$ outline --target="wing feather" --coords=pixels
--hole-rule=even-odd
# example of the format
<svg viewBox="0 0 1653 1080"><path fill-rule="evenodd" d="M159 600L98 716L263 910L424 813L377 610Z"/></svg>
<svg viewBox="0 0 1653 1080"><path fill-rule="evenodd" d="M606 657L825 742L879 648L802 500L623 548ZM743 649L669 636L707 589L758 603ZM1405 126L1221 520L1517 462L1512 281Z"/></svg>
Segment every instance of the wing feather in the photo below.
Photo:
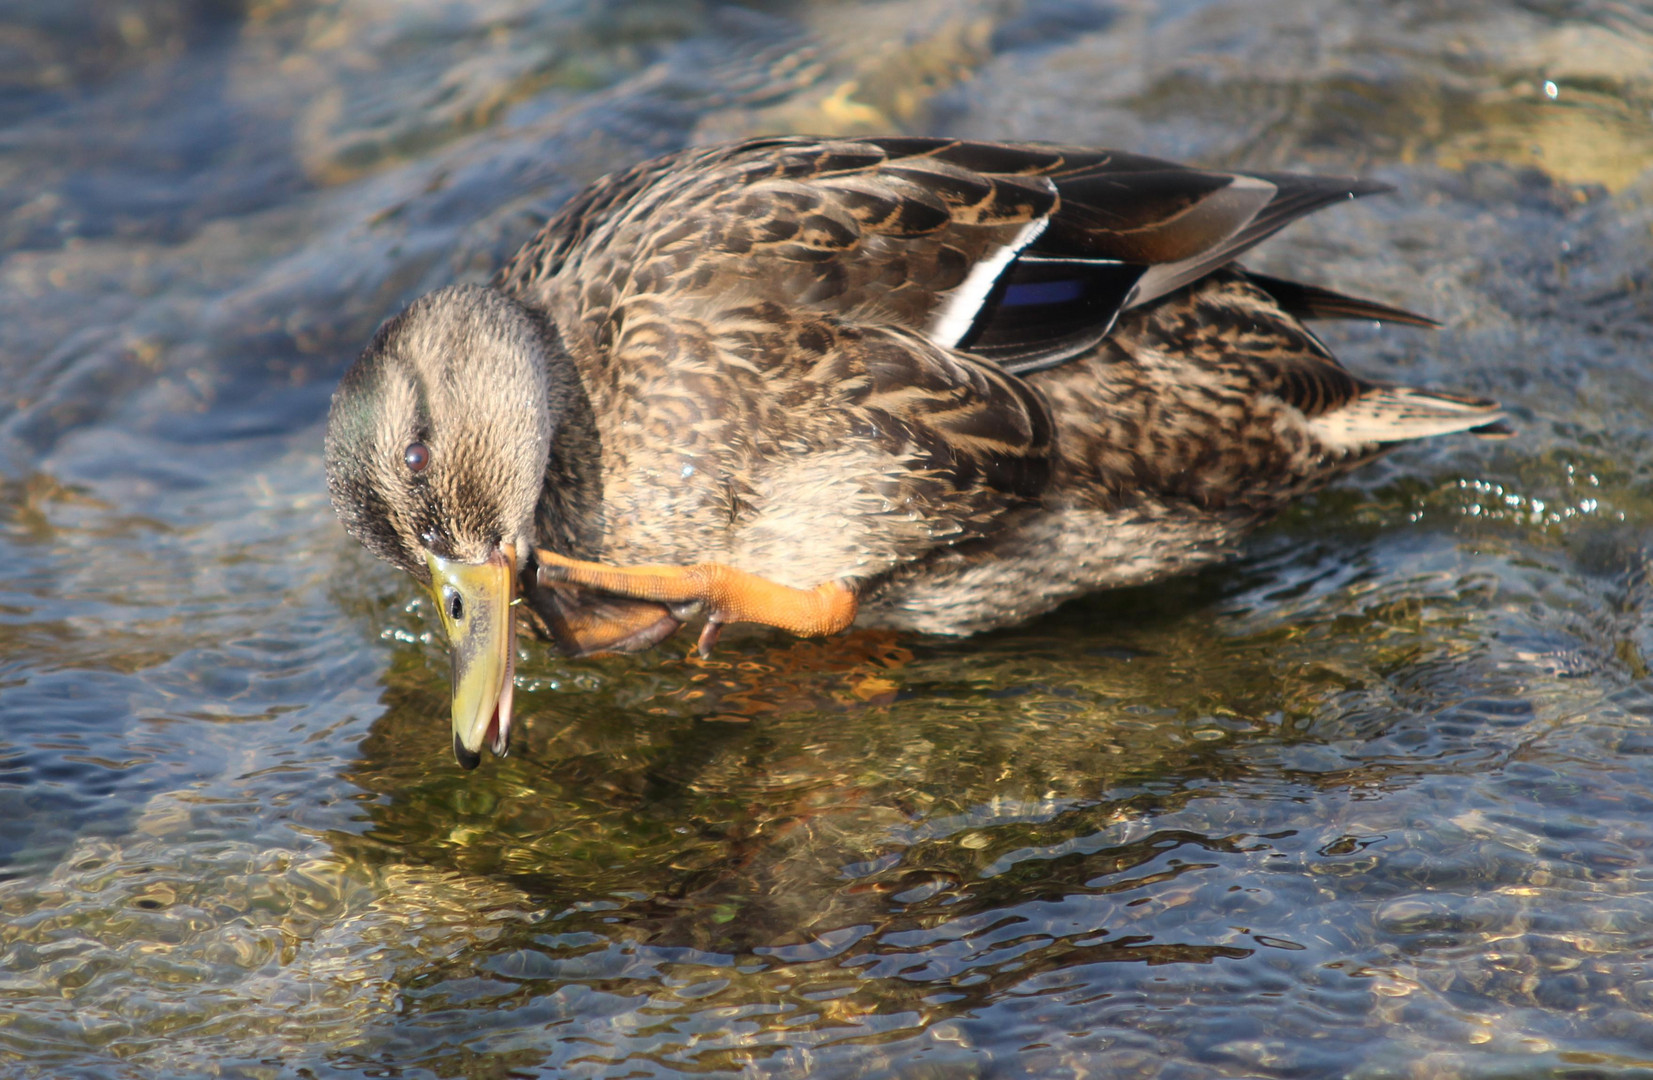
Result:
<svg viewBox="0 0 1653 1080"><path fill-rule="evenodd" d="M858 321L917 329L945 347L974 348L1017 373L1053 366L1098 344L1123 310L1149 303L1214 272L1297 218L1337 201L1388 189L1368 180L1196 169L1136 154L1052 146L909 137L832 140L778 137L661 158L604 181L581 195L500 275L503 283L549 300L551 277L571 278L579 284L577 323L597 328L629 294L712 296L732 292ZM1282 290L1282 304L1308 313L1400 319L1398 310L1301 287Z"/></svg>
<svg viewBox="0 0 1653 1080"><path fill-rule="evenodd" d="M1379 302L1344 294L1325 288L1249 272L1249 279L1271 295L1285 312L1298 318L1343 319L1359 319L1392 322L1432 329L1442 325L1436 320L1404 309Z"/></svg>

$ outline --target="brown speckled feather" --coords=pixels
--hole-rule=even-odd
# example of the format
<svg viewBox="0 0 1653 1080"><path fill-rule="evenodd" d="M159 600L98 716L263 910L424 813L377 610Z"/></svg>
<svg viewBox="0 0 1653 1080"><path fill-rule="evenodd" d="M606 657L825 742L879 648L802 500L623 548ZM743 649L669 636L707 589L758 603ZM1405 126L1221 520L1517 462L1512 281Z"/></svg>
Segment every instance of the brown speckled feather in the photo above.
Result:
<svg viewBox="0 0 1653 1080"><path fill-rule="evenodd" d="M935 549L889 576L862 604L862 623L953 634L1008 625L1095 589L1143 583L1231 556L1239 539L1292 501L1376 455L1379 443L1339 444L1316 428L1316 417L1334 417L1376 388L1339 367L1320 343L1239 271L1225 270L1193 286L1185 302L1164 302L1126 313L1106 341L1079 358L1027 378L1047 400L1059 431L1051 481L1037 511L1008 518L1001 529L981 541ZM1457 418L1459 430L1496 418L1488 403L1467 399L1473 411Z"/></svg>

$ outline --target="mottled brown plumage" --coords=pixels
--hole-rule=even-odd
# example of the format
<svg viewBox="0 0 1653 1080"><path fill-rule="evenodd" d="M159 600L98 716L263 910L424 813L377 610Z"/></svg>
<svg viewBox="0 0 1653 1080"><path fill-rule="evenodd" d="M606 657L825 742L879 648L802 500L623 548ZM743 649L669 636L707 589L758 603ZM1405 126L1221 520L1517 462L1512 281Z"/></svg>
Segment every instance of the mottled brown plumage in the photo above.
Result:
<svg viewBox="0 0 1653 1080"><path fill-rule="evenodd" d="M1370 383L1343 370L1298 317L1426 319L1322 289L1244 274L1232 260L1294 219L1328 203L1383 189L1361 180L1203 171L1113 152L908 138L825 140L789 137L679 153L615 174L573 199L500 271L491 288L442 290L387 325L341 390L329 434L329 484L348 527L373 550L423 577L428 558L465 563L508 549L523 569L521 588L543 629L567 652L647 646L702 610L713 624L742 617L809 633L859 621L941 633L968 633L1025 619L1089 589L1149 580L1223 556L1243 533L1296 497L1398 441L1495 424L1492 403ZM546 375L539 382L498 382L499 363L464 350L432 353L456 323L469 341L537 339ZM545 443L513 442L510 483L493 479L486 430L516 430L491 412L549 417ZM437 415L444 387L481 378L479 415ZM399 476L393 461L413 441L431 447L430 475ZM430 389L419 408L393 405L380 388L399 381ZM530 526L505 488L538 485Z"/></svg>

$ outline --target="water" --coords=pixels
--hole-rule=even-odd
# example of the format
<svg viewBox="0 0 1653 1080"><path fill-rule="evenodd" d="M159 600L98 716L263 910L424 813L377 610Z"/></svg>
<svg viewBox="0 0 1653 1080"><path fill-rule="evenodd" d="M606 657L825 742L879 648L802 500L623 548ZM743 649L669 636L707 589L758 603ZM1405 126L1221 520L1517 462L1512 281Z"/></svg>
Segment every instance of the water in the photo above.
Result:
<svg viewBox="0 0 1653 1080"><path fill-rule="evenodd" d="M1653 21L1641 8L1604 2L1389 6L1243 2L700 3L492 0L17 0L0 17L0 1074L24 1077L568 1076L1609 1076L1653 1073L1653 579ZM733 633L712 662L684 658L687 641L627 660L560 662L531 647L519 672L519 752L465 775L450 761L441 630L410 584L354 547L326 507L319 451L327 394L377 321L420 290L485 275L560 201L600 173L677 146L772 130L950 133L1110 144L1211 164L1374 173L1400 191L1297 224L1251 262L1430 311L1442 332L1351 325L1326 332L1357 371L1490 395L1509 404L1520 437L1504 444L1449 439L1400 453L1293 511L1219 571L1076 603L1034 625L961 643L863 633L832 643Z"/></svg>

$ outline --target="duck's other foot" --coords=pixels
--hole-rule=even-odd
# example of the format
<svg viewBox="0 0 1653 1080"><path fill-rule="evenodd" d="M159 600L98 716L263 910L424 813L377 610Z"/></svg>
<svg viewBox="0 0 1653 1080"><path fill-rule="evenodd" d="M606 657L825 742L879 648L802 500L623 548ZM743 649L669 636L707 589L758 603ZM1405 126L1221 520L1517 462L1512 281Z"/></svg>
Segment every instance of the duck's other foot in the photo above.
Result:
<svg viewBox="0 0 1653 1080"><path fill-rule="evenodd" d="M681 627L682 620L675 618L666 605L605 594L565 583L537 581L530 586L537 594L532 599L532 611L561 654L570 657L633 652L648 648L664 640Z"/></svg>

